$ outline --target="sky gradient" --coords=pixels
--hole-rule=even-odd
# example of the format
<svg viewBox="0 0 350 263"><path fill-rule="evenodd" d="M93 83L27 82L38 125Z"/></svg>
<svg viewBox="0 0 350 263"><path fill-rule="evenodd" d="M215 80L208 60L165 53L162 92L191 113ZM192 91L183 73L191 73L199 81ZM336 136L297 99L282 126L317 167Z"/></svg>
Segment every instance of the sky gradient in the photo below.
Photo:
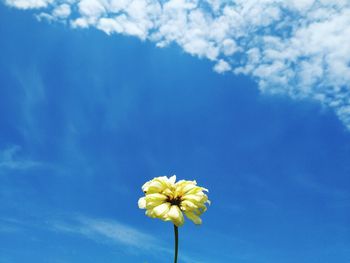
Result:
<svg viewBox="0 0 350 263"><path fill-rule="evenodd" d="M212 204L203 216L203 225L197 228L188 219L180 231L179 262L188 263L334 263L348 263L350 259L350 130L335 108L308 96L294 97L285 92L262 92L261 78L251 73L237 75L213 68L213 60L204 55L189 52L179 43L170 43L164 48L159 48L149 39L140 40L125 33L108 35L94 27L72 29L67 22L37 20L38 11L13 9L7 5L0 5L0 263L69 263L90 262L155 263L172 262L173 236L172 224L147 218L137 206L137 199L143 195L141 185L156 176L176 174L179 179L197 180L200 185L208 188ZM309 84L319 87L335 80L333 74L323 85Z"/></svg>

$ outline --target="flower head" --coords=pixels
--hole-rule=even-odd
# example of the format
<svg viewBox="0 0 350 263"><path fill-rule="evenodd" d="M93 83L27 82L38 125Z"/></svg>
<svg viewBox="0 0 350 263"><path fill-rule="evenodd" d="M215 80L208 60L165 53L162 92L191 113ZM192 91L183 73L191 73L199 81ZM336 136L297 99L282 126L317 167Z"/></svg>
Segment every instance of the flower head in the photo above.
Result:
<svg viewBox="0 0 350 263"><path fill-rule="evenodd" d="M180 226L184 224L184 218L183 213L196 224L201 224L202 222L200 215L207 210L206 203L210 204L207 195L203 192L208 192L208 190L202 187L197 186L196 181L181 180L176 183L176 176L168 177L164 176L155 178L147 182L141 187L146 196L139 199L138 203L139 209L146 209L146 215L152 218L158 218L164 221L172 221L176 226Z"/></svg>

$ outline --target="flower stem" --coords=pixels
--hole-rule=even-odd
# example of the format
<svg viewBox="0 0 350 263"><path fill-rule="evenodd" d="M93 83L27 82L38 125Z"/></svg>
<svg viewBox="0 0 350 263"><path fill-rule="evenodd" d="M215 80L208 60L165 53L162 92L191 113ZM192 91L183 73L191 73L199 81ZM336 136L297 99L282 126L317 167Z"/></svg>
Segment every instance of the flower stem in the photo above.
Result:
<svg viewBox="0 0 350 263"><path fill-rule="evenodd" d="M174 259L174 263L177 263L178 251L178 228L175 224L174 226L175 242L175 252Z"/></svg>

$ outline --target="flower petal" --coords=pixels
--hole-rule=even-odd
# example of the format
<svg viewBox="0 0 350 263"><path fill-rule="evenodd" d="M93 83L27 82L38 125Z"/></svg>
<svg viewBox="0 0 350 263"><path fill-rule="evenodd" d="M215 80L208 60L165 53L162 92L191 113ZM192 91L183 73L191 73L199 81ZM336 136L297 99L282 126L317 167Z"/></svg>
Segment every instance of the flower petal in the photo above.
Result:
<svg viewBox="0 0 350 263"><path fill-rule="evenodd" d="M192 221L197 225L203 224L202 223L202 221L200 217L195 214L191 212L185 212L185 215Z"/></svg>
<svg viewBox="0 0 350 263"><path fill-rule="evenodd" d="M191 183L189 183L185 185L184 186L182 190L184 194L185 194L191 190L195 188L198 188L195 184Z"/></svg>
<svg viewBox="0 0 350 263"><path fill-rule="evenodd" d="M156 218L156 217L153 212L153 210L146 210L145 214L148 216L152 218Z"/></svg>
<svg viewBox="0 0 350 263"><path fill-rule="evenodd" d="M155 207L153 210L153 212L157 217L161 217L165 214L168 213L168 212L170 208L170 204L171 203L167 202L165 203L164 203Z"/></svg>
<svg viewBox="0 0 350 263"><path fill-rule="evenodd" d="M148 182L147 182L142 186L142 190L145 192L147 192L150 182L149 180Z"/></svg>
<svg viewBox="0 0 350 263"><path fill-rule="evenodd" d="M160 200L163 201L167 199L167 196L159 193L154 193L150 194L146 194L146 200L149 201L156 201Z"/></svg>
<svg viewBox="0 0 350 263"><path fill-rule="evenodd" d="M148 187L147 193L158 193L162 191L165 187L164 188L164 184L163 184L158 180L152 180L148 186Z"/></svg>
<svg viewBox="0 0 350 263"><path fill-rule="evenodd" d="M198 206L192 202L187 200L185 200L181 202L181 209L184 211L188 211L193 210L198 208Z"/></svg>
<svg viewBox="0 0 350 263"><path fill-rule="evenodd" d="M146 207L146 201L145 197L143 197L139 199L138 202L138 207L141 209L145 209Z"/></svg>
<svg viewBox="0 0 350 263"><path fill-rule="evenodd" d="M172 205L167 215L176 226L180 226L183 225L184 221L184 219L183 215L181 211L177 205Z"/></svg>
<svg viewBox="0 0 350 263"><path fill-rule="evenodd" d="M189 195L184 195L183 198L183 200L187 200L194 203L199 202L201 202L203 200L203 196L191 194L187 194ZM206 201L205 199L204 203Z"/></svg>
<svg viewBox="0 0 350 263"><path fill-rule="evenodd" d="M176 175L174 175L169 178L169 182L172 184L175 184L176 179Z"/></svg>
<svg viewBox="0 0 350 263"><path fill-rule="evenodd" d="M151 201L147 201L147 198L146 201L146 209L152 209L164 203L164 201L162 200Z"/></svg>

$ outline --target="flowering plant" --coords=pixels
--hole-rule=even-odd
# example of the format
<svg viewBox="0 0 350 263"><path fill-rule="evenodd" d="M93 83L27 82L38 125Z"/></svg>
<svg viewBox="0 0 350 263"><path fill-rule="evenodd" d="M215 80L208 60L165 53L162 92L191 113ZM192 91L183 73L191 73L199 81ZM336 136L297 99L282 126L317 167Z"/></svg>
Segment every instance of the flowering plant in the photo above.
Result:
<svg viewBox="0 0 350 263"><path fill-rule="evenodd" d="M196 181L181 180L176 183L176 175L169 177L164 176L155 178L147 182L142 186L145 196L140 198L138 202L139 208L146 209L146 215L152 218L158 218L164 221L170 221L174 224L175 242L175 263L177 262L178 242L178 227L184 225L184 215L196 224L198 225L202 223L200 216L207 210L206 203L210 204L208 197L205 193L209 191L205 188L197 186Z"/></svg>

